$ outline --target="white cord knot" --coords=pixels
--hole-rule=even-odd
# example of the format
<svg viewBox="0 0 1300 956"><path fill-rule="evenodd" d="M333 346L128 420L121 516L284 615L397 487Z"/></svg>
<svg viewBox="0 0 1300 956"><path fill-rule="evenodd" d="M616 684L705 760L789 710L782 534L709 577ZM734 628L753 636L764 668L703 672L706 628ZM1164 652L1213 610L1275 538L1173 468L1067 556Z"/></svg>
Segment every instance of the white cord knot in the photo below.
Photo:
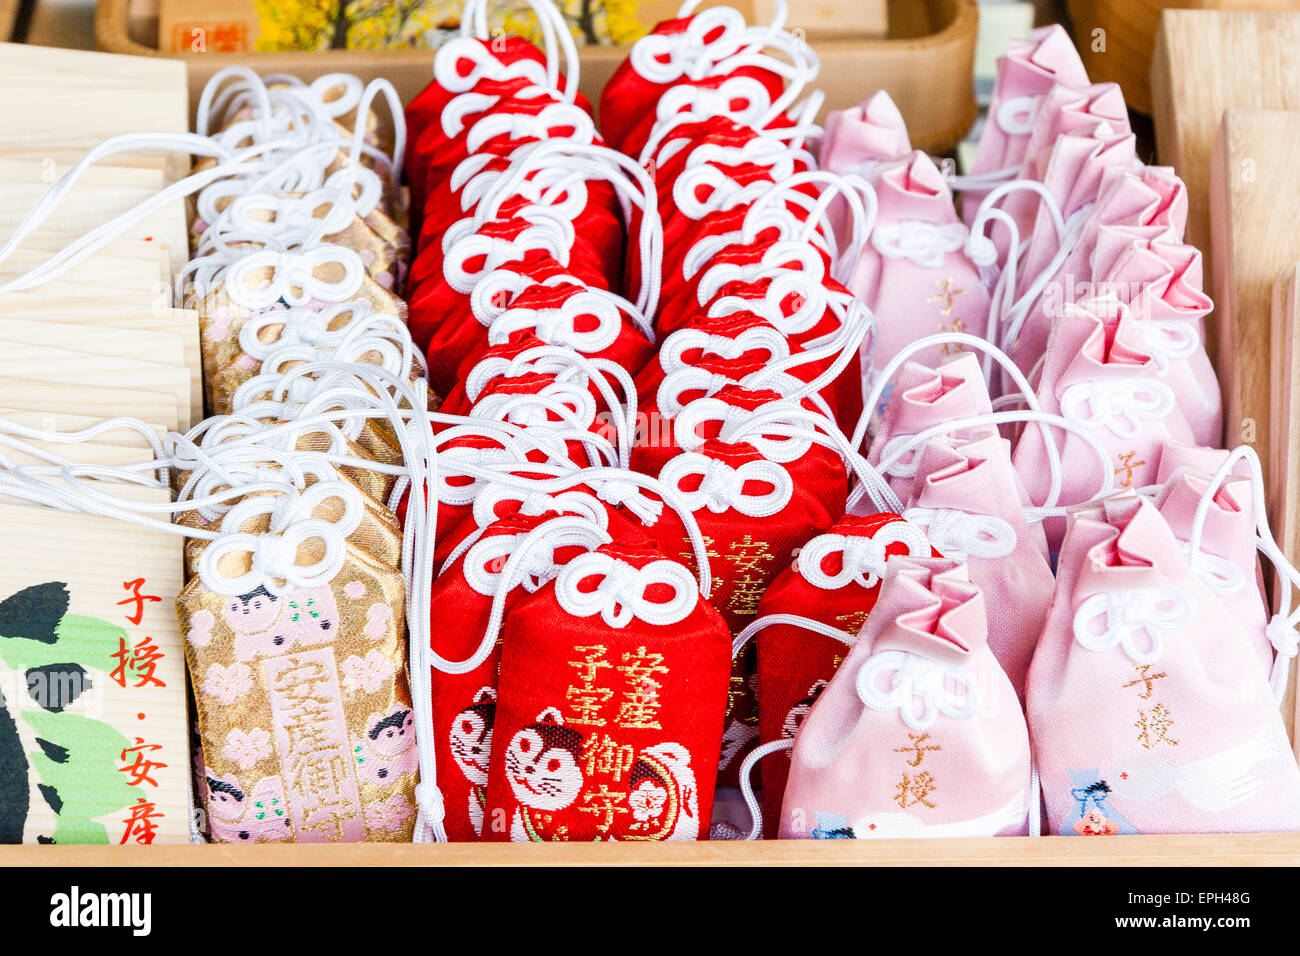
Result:
<svg viewBox="0 0 1300 956"><path fill-rule="evenodd" d="M315 300L330 303L340 303L351 299L362 287L364 268L358 253L348 248L330 244L323 244L308 250L280 252L268 249L248 254L231 264L226 271L225 292L233 303L250 310L266 309L281 300L291 307L303 307ZM336 280L320 279L315 272L323 267L333 267L342 275ZM270 279L263 279L263 270L270 270Z"/></svg>
<svg viewBox="0 0 1300 956"><path fill-rule="evenodd" d="M422 781L416 785L414 793L416 804L420 814L425 824L435 827L442 822L445 816L445 803L440 789L435 783Z"/></svg>
<svg viewBox="0 0 1300 956"><path fill-rule="evenodd" d="M931 554L930 542L920 529L905 521L888 522L871 536L829 533L816 536L798 550L797 563L798 573L811 584L824 590L837 590L853 582L864 588L872 588L886 576L887 548L893 545L904 545L908 556L927 557ZM840 567L835 573L827 573L824 567L826 560L838 556Z"/></svg>
<svg viewBox="0 0 1300 956"><path fill-rule="evenodd" d="M924 530L936 549L947 558L959 562L971 557L986 559L1001 558L1011 553L1017 542L1015 531L1008 522L996 516L973 514L955 509L937 509L913 508L904 513L903 518Z"/></svg>
<svg viewBox="0 0 1300 956"><path fill-rule="evenodd" d="M598 498L614 507L624 506L645 524L656 524L663 509L663 504L648 497L636 483L624 479L609 479L592 484Z"/></svg>
<svg viewBox="0 0 1300 956"><path fill-rule="evenodd" d="M1232 594L1240 590L1246 584L1246 576L1235 563L1225 558L1200 550L1194 555L1189 541L1179 541L1179 547L1190 568L1207 588L1218 594Z"/></svg>
<svg viewBox="0 0 1300 956"><path fill-rule="evenodd" d="M481 538L466 553L463 565L463 574L466 581L477 593L490 597L495 596L501 588L505 566L511 557L524 543L528 536L525 532L512 535L494 535ZM547 548L543 542L528 549L523 558L523 566L517 568L514 576L528 593L534 593L555 575L557 568L554 546ZM515 580L505 583L513 588Z"/></svg>
<svg viewBox="0 0 1300 956"><path fill-rule="evenodd" d="M1141 330L1146 348L1155 362L1158 374L1164 376L1168 374L1171 360L1183 360L1189 358L1197 352L1201 345L1200 337L1191 323L1178 320L1159 320L1151 319L1137 324Z"/></svg>
<svg viewBox="0 0 1300 956"><path fill-rule="evenodd" d="M940 714L957 719L969 719L979 711L981 702L976 683L966 671L925 658L906 650L884 650L874 654L860 667L855 684L859 699L865 706L882 711L897 710L904 723L915 731L928 731Z"/></svg>
<svg viewBox="0 0 1300 956"><path fill-rule="evenodd" d="M961 223L951 223L940 225L924 221L906 220L879 226L871 233L871 244L883 257L894 259L905 259L922 268L934 269L942 266L947 253L962 249L968 234L966 226Z"/></svg>
<svg viewBox="0 0 1300 956"><path fill-rule="evenodd" d="M717 515L731 509L750 517L768 517L782 510L789 502L793 492L793 482L788 472L781 465L761 459L746 462L734 468L725 462L694 452L686 452L671 459L661 470L660 480L683 499L686 507L693 512L704 506ZM755 494L745 492L745 484L750 481L770 485L770 491ZM698 477L698 485L690 491L681 488L683 479Z"/></svg>
<svg viewBox="0 0 1300 956"><path fill-rule="evenodd" d="M264 576L282 579L285 577L284 571L295 564L299 542L287 540L282 534L265 533L258 536L252 554L252 567L255 572Z"/></svg>
<svg viewBox="0 0 1300 956"><path fill-rule="evenodd" d="M1267 624L1265 633L1279 658L1289 660L1295 657L1300 650L1300 635L1297 631L1296 627L1287 622L1284 616L1276 613Z"/></svg>
<svg viewBox="0 0 1300 956"><path fill-rule="evenodd" d="M1081 603L1073 619L1073 634L1079 644L1090 651L1106 652L1118 646L1137 665L1156 663L1162 655L1165 634L1182 628L1192 620L1194 609L1193 601L1181 590L1168 586L1098 592ZM1146 646L1138 645L1139 633L1146 633Z"/></svg>
<svg viewBox="0 0 1300 956"><path fill-rule="evenodd" d="M966 241L965 252L968 259L976 266L980 268L990 268L996 264L998 256L996 244L987 236L980 234L971 234Z"/></svg>
<svg viewBox="0 0 1300 956"><path fill-rule="evenodd" d="M640 569L601 551L592 551L578 556L565 565L556 580L555 597L562 609L576 617L588 617L599 613L606 624L616 628L624 628L634 617L660 627L675 624L687 617L694 609L698 594L694 577L683 565L667 559L652 560ZM671 589L671 597L662 601L648 599L647 592L654 585L665 585ZM586 589L579 586L593 578L598 579L594 588Z"/></svg>
<svg viewBox="0 0 1300 956"><path fill-rule="evenodd" d="M1135 439L1141 432L1143 421L1158 421L1166 417L1175 407L1175 396L1169 385L1159 379L1129 378L1101 379L1076 383L1065 389L1060 402L1062 415L1072 424L1086 428L1105 427L1118 438Z"/></svg>

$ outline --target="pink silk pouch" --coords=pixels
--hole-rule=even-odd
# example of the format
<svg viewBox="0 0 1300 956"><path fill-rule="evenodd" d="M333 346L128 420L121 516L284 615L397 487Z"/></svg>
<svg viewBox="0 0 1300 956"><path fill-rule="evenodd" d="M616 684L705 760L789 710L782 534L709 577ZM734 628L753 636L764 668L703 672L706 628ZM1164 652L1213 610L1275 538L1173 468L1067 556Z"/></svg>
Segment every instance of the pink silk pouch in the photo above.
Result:
<svg viewBox="0 0 1300 956"><path fill-rule="evenodd" d="M1198 552L1193 562L1190 545L1196 511L1207 490L1213 470L1208 473L1189 466L1175 468L1162 481L1162 487L1154 500L1198 579L1226 608L1248 637L1267 674L1271 673L1275 653L1267 634L1269 619L1256 547L1256 514L1249 481L1243 477L1230 477L1210 500ZM1222 462L1227 453L1219 451L1216 467Z"/></svg>
<svg viewBox="0 0 1300 956"><path fill-rule="evenodd" d="M977 268L964 253L968 231L957 215L947 180L926 154L918 151L900 160L878 164L870 180L877 193L878 209L875 226L846 285L875 314L877 325L874 344L869 357L873 371L884 367L903 347L925 336L948 331L983 336L988 328L989 294ZM916 361L933 366L943 361L944 356L937 347L917 354Z"/></svg>
<svg viewBox="0 0 1300 956"><path fill-rule="evenodd" d="M970 170L972 176L1018 168L1024 159L1035 124L1040 99L1056 85L1077 88L1088 86L1089 79L1072 40L1061 26L1054 25L1033 30L1028 39L1009 41L1006 54L998 60L997 77L975 159ZM963 195L963 209L968 223L972 222L977 208L985 193L972 191Z"/></svg>
<svg viewBox="0 0 1300 956"><path fill-rule="evenodd" d="M1060 313L1063 303L1076 301L1094 294L1092 257L1102 229L1117 230L1134 239L1163 239L1180 242L1186 226L1187 199L1185 186L1171 168L1151 166L1131 167L1120 165L1105 168L1095 205L1083 223L1074 246L1057 274L1031 306L1021 330L1007 350L1019 367L1028 374L1045 351L1053 320Z"/></svg>
<svg viewBox="0 0 1300 956"><path fill-rule="evenodd" d="M1071 133L1093 130L1103 123L1118 134L1130 133L1131 129L1126 105L1118 85L1114 83L1099 83L1082 87L1054 86L1042 97L1034 125L1017 178L1042 182L1046 179L1057 142L1061 137ZM999 206L1015 218L1023 239L1033 224L1037 203L1033 193L1013 192Z"/></svg>
<svg viewBox="0 0 1300 956"><path fill-rule="evenodd" d="M820 168L841 175L867 175L876 162L899 159L912 152L905 122L895 103L886 91L879 90L859 106L844 110L831 111L827 116L820 153Z"/></svg>
<svg viewBox="0 0 1300 956"><path fill-rule="evenodd" d="M1190 245L1160 240L1135 240L1116 234L1119 230L1101 229L1093 256L1096 287L1116 296L1141 320L1146 344L1156 361L1158 374L1170 385L1199 445L1217 448L1223 440L1223 411L1221 394L1217 376L1205 350L1204 318L1214 306L1202 288L1202 258L1200 252Z"/></svg>
<svg viewBox="0 0 1300 956"><path fill-rule="evenodd" d="M971 581L982 590L988 610L988 645L1023 702L1026 676L1033 651L1044 624L1056 583L1047 560L1047 545L1041 523L1029 524L1025 518L1023 488L1011 462L1008 442L993 434L961 445L942 438L931 441L919 458L913 492L903 516L926 532L936 550L946 558L966 563Z"/></svg>
<svg viewBox="0 0 1300 956"><path fill-rule="evenodd" d="M1171 386L1159 375L1159 365L1147 347L1141 324L1124 306L1111 301L1095 311L1084 304L1068 304L1054 327L1037 393L1043 412L1058 414L1097 441L1107 454L1111 473L1105 475L1097 454L1084 438L1072 431L1056 430L1051 434L1061 454L1062 487L1059 503L1066 506L1089 501L1110 487L1137 488L1154 483L1163 447L1169 440L1193 445L1190 427ZM1025 428L1013 453L1014 465L1033 501L1044 501L1050 480L1042 429ZM1045 522L1049 545L1055 550L1065 529L1060 518Z"/></svg>
<svg viewBox="0 0 1300 956"><path fill-rule="evenodd" d="M826 686L873 609L890 559L899 555L940 558L921 531L891 512L864 516L845 515L825 534L812 538L800 548L796 560L773 580L760 602L758 619L747 631L757 647L758 709L758 739L761 744L793 738L815 699ZM760 762L764 829L769 839L777 836L781 804L790 765L789 751ZM791 617L809 620L839 631L829 633L792 621Z"/></svg>
<svg viewBox="0 0 1300 956"><path fill-rule="evenodd" d="M1131 132L1114 130L1107 123L1099 123L1093 128L1073 131L1057 139L1044 172L1042 183L1055 200L1060 213L1069 228L1071 216L1088 216L1084 209L1096 203L1105 170L1116 167L1131 168L1137 163L1135 137ZM1049 213L1038 203L1033 203L1036 210L1029 232L1021 231L1020 241L1029 240L1029 245L1021 257L1017 275L1017 296L1023 295L1045 270L1049 270L1061 247L1062 238L1053 226ZM1080 221L1074 228L1083 227Z"/></svg>
<svg viewBox="0 0 1300 956"><path fill-rule="evenodd" d="M904 363L892 388L886 392L887 399L880 423L867 454L868 463L876 467L897 448L922 431L945 422L991 413L991 404L978 356L965 352L934 369L912 361ZM918 446L907 453L884 473L890 485L902 501L906 502L912 494L916 467L923 449ZM957 435L969 433L958 430Z"/></svg>
<svg viewBox="0 0 1300 956"><path fill-rule="evenodd" d="M886 91L880 89L861 105L849 109L832 111L827 115L819 159L821 169L840 175L858 175L868 178L877 163L898 160L911 153L912 149L902 114ZM847 204L838 196L828 209L828 217L841 244L847 242L850 232Z"/></svg>
<svg viewBox="0 0 1300 956"><path fill-rule="evenodd" d="M1030 777L1029 741L1024 716L1012 687L988 647L985 599L979 588L970 582L965 566L949 560L896 557L896 572L882 583L878 603L844 662L804 719L796 737L781 815L781 838L984 837L1027 833Z"/></svg>
<svg viewBox="0 0 1300 956"><path fill-rule="evenodd" d="M1056 595L1029 673L1028 714L1051 833L1064 835L1294 831L1300 828L1300 776L1268 684L1240 623L1192 573L1167 522L1152 502L1129 492L1073 514L1061 553Z"/></svg>

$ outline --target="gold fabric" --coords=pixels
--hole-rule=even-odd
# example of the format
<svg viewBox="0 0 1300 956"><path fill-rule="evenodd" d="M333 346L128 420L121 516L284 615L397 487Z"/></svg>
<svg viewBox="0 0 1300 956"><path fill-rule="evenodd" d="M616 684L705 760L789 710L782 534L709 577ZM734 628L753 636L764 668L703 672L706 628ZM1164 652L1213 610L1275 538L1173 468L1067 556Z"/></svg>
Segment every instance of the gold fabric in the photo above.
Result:
<svg viewBox="0 0 1300 956"><path fill-rule="evenodd" d="M214 594L195 577L178 596L177 605L193 684L205 765L199 784L214 839L223 842L410 842L414 823L418 762L405 661L403 577L351 546L345 565L331 584L320 588L292 590L278 599L262 589L235 598Z"/></svg>

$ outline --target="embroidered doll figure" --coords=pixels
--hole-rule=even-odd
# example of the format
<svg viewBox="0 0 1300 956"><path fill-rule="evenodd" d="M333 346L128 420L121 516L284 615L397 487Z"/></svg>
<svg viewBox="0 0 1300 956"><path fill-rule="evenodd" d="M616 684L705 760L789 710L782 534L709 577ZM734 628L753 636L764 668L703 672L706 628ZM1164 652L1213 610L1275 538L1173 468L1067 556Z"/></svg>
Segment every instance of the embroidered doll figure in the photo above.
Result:
<svg viewBox="0 0 1300 956"><path fill-rule="evenodd" d="M260 586L252 592L228 599L224 608L226 619L235 632L235 658L240 661L287 652L300 645L307 646L324 643L330 639L339 619L337 605L328 587L296 590L282 598L272 595Z"/></svg>
<svg viewBox="0 0 1300 956"><path fill-rule="evenodd" d="M360 779L378 783L391 781L405 774L417 772L418 766L418 753L415 740L414 719L410 708L399 704L387 712L372 715L365 736L356 749Z"/></svg>
<svg viewBox="0 0 1300 956"><path fill-rule="evenodd" d="M512 817L511 838L515 842L541 840L550 814L567 808L575 802L585 780L579 763L583 750L583 734L565 725L558 709L548 708L538 716L537 722L522 729L511 739L505 758L506 775L518 805Z"/></svg>
<svg viewBox="0 0 1300 956"><path fill-rule="evenodd" d="M207 803L209 822L213 839L223 842L272 842L286 839L292 836L287 810L287 802L280 776L263 777L247 794L233 775L215 776L210 774L205 776L208 794Z"/></svg>
<svg viewBox="0 0 1300 956"><path fill-rule="evenodd" d="M454 718L449 734L450 748L457 766L472 787L468 801L468 815L475 832L481 836L486 796L486 789L496 708L496 691L490 687L482 687L475 696L472 704Z"/></svg>
<svg viewBox="0 0 1300 956"><path fill-rule="evenodd" d="M1138 831L1122 816L1106 804L1114 789L1105 780L1100 778L1096 771L1084 772L1070 771L1070 777L1078 785L1071 789L1071 795L1077 805L1071 817L1064 822L1059 835L1106 836L1121 834L1133 834Z"/></svg>
<svg viewBox="0 0 1300 956"><path fill-rule="evenodd" d="M1097 802L1092 802L1072 828L1077 835L1084 836L1105 836L1117 834L1119 830L1118 824L1106 818ZM1083 790L1086 800L1092 800L1093 795L1100 793L1108 794L1111 790L1103 780Z"/></svg>

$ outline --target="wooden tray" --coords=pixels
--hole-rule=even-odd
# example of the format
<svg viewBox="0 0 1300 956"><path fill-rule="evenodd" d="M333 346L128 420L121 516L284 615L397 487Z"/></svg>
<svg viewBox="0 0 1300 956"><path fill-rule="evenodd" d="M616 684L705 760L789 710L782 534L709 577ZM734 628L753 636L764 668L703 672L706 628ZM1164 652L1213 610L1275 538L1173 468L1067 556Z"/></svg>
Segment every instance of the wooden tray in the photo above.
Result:
<svg viewBox="0 0 1300 956"><path fill-rule="evenodd" d="M823 66L817 86L826 92L828 110L856 105L879 88L887 89L902 111L915 147L941 153L952 149L966 133L977 115L972 79L978 16L977 0L891 0L889 7L889 36L883 39L812 39ZM367 79L382 76L392 81L405 102L411 99L430 81L433 51L332 51L324 52L161 54L157 48L157 0L100 0L96 12L96 39L101 50L147 56L173 56L188 63L191 103L196 103L206 81L218 70L240 62L262 73L287 72L309 80L328 72L349 72ZM627 57L627 48L593 46L582 49L582 91L595 102L611 73Z"/></svg>
<svg viewBox="0 0 1300 956"><path fill-rule="evenodd" d="M1084 840L1059 837L949 840L712 842L629 846L617 844L556 844L545 846L490 844L321 846L307 845L132 847L104 846L0 847L0 866L191 865L230 866L353 865L749 865L1178 865L1292 865L1300 863L1300 834L1231 834L1182 836L1138 836L1107 840ZM964 131L975 111L969 81L976 11L973 0L930 0L890 5L895 40L820 43L826 86L852 86L852 103L880 84L888 87L908 117L915 141L934 149L949 145ZM292 71L308 77L336 69L391 77L407 97L427 81L430 53L367 54L344 52L327 54L200 55L187 57L193 97L209 75L236 58L268 71ZM102 48L156 57L160 54L126 35L130 0L110 0L100 5L97 26ZM593 48L585 53L587 89L597 89L625 51ZM866 78L843 83L846 69ZM918 10L935 17L926 25L915 17Z"/></svg>
<svg viewBox="0 0 1300 956"><path fill-rule="evenodd" d="M158 847L116 846L42 846L0 847L0 867L19 866L403 866L440 865L475 866L551 865L556 866L795 866L799 865L876 866L1279 866L1300 864L1300 834L1227 834L1186 836L1130 836L1107 839L1005 837L994 839L897 840L876 842L837 840L796 840L759 842L613 843L382 845L265 844L254 846L219 845Z"/></svg>

